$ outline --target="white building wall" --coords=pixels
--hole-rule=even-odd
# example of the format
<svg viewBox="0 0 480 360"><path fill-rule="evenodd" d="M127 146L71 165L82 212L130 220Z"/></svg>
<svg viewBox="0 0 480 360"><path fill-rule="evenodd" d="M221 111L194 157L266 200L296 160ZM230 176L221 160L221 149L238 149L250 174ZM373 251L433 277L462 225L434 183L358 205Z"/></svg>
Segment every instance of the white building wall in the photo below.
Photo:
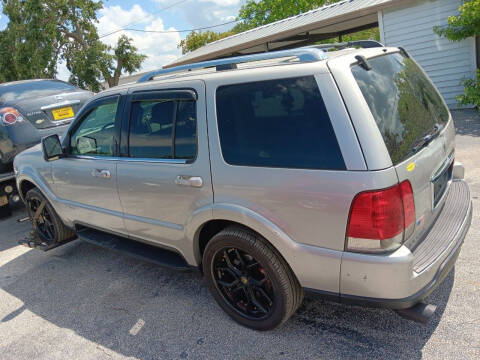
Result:
<svg viewBox="0 0 480 360"><path fill-rule="evenodd" d="M456 96L463 93L463 87L460 83L464 77L474 77L476 68L475 39L471 38L458 42L452 42L434 33L433 27L446 25L448 16L458 14L458 8L463 0L422 0L415 4L410 3L406 6L387 9L379 14L379 25L382 42L388 46L403 46L423 68L436 85L450 108L458 108Z"/></svg>

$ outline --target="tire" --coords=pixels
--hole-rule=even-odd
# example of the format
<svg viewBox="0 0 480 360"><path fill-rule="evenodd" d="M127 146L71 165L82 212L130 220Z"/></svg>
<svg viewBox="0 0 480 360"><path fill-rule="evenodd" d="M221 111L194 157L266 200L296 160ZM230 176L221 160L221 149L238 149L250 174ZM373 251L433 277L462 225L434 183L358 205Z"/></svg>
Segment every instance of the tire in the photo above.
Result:
<svg viewBox="0 0 480 360"><path fill-rule="evenodd" d="M9 204L5 204L7 205L0 206L0 218L5 218L11 216L12 212L12 210Z"/></svg>
<svg viewBox="0 0 480 360"><path fill-rule="evenodd" d="M25 199L27 210L32 223L33 229L41 242L47 245L51 245L63 242L71 239L76 236L74 231L64 225L62 221L46 198L43 195L36 187L27 192ZM34 221L35 209L34 203L37 207L45 200L45 206L39 219L35 220ZM42 229L48 227L48 230L42 231ZM48 225L44 219L48 218ZM50 234L51 232L51 236L47 236Z"/></svg>
<svg viewBox="0 0 480 360"><path fill-rule="evenodd" d="M234 225L223 230L209 241L203 254L203 271L208 286L213 296L221 308L234 320L244 326L261 331L270 330L280 326L294 314L303 300L303 290L288 265L278 252L265 239L253 232Z"/></svg>

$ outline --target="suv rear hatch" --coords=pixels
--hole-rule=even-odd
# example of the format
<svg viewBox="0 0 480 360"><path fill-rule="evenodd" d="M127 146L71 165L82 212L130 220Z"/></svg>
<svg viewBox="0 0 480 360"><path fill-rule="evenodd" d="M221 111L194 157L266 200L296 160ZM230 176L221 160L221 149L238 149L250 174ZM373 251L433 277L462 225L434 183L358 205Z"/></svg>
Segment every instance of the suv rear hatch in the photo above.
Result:
<svg viewBox="0 0 480 360"><path fill-rule="evenodd" d="M415 202L415 217L414 228L405 233L406 240L405 245L413 251L421 242L425 234L440 213L443 204L451 182L454 157L454 128L450 113L438 92L427 76L415 61L404 52L395 52L369 58L363 63L354 64L351 69L354 77L365 99L379 129L400 182L407 180L411 183Z"/></svg>

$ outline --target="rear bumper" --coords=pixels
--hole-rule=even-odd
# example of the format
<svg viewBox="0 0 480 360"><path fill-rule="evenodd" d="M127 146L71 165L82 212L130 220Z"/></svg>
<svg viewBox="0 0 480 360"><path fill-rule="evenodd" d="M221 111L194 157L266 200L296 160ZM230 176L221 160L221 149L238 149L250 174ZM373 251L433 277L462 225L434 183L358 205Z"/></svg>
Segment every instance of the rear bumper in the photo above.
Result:
<svg viewBox="0 0 480 360"><path fill-rule="evenodd" d="M438 287L454 266L471 223L472 217L472 205L468 185L463 181L453 181L442 211L420 245L412 251L404 246L391 254L383 255L370 255L345 252L342 257L339 294L325 293L316 290L305 289L343 303L351 303L377 307L385 307L395 309L403 309L411 307L423 299Z"/></svg>
<svg viewBox="0 0 480 360"><path fill-rule="evenodd" d="M453 181L442 211L420 245L411 251L404 246L393 253L383 256L356 254L346 252L342 258L340 288L340 295L342 302L358 302L370 305L400 309L410 307L430 294L442 281L454 266L462 245L471 223L472 215L472 206L468 185L463 181Z"/></svg>

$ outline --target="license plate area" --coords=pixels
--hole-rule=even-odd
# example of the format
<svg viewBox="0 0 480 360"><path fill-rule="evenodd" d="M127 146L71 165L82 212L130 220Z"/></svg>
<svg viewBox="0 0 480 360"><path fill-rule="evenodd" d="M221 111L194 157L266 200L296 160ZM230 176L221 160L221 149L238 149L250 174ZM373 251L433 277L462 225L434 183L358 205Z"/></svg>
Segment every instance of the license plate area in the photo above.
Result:
<svg viewBox="0 0 480 360"><path fill-rule="evenodd" d="M433 206L434 208L438 205L445 194L449 184L452 179L453 169L453 160L452 162L437 175L432 179L433 197Z"/></svg>
<svg viewBox="0 0 480 360"><path fill-rule="evenodd" d="M74 116L74 112L72 107L70 106L66 107L65 107L57 109L51 110L54 121L58 121L67 119L75 117Z"/></svg>
<svg viewBox="0 0 480 360"><path fill-rule="evenodd" d="M0 206L3 206L8 204L8 197L4 195L5 196L0 196Z"/></svg>

